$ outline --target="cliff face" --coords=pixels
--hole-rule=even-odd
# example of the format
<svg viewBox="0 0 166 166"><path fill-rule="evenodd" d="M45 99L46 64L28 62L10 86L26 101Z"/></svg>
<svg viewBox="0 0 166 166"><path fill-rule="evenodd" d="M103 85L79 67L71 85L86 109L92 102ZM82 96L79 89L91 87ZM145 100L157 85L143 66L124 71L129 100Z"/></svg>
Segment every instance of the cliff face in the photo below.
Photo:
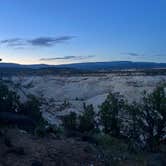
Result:
<svg viewBox="0 0 166 166"><path fill-rule="evenodd" d="M162 75L152 76L139 75L121 76L114 74L101 74L103 75L70 76L21 76L15 76L8 78L4 78L12 88L16 89L20 96L22 101L25 101L27 95L32 94L42 99L43 103L41 110L43 111L43 115L52 123L58 122L58 117L66 114L72 111L79 113L82 111L82 107L84 102L88 104L93 104L96 111L98 111L98 107L105 99L108 93L112 91L121 93L129 102L136 101L140 101L141 93L145 90L149 92L153 90L154 87L158 84L166 82L166 76Z"/></svg>

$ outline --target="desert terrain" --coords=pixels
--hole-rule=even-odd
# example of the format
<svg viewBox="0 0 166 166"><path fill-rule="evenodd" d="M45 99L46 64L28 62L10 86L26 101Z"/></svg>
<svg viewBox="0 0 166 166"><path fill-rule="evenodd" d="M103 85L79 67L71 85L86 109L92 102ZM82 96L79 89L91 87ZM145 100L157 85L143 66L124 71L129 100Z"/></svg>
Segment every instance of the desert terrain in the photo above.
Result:
<svg viewBox="0 0 166 166"><path fill-rule="evenodd" d="M3 80L5 80L12 89L16 90L18 93L22 102L26 101L27 95L34 95L42 100L41 112L43 112L43 116L52 124L59 124L60 122L58 117L65 115L72 111L79 114L83 109L83 103L89 104L93 104L94 109L97 113L99 107L105 100L109 92L118 92L130 103L134 101L141 102L141 97L144 91L151 92L158 84L162 84L166 82L166 75L144 75L139 73L132 75L122 75L116 74L106 73L104 74L98 74L74 75L66 76L68 75L60 76L47 75L43 76L20 76L4 77Z"/></svg>

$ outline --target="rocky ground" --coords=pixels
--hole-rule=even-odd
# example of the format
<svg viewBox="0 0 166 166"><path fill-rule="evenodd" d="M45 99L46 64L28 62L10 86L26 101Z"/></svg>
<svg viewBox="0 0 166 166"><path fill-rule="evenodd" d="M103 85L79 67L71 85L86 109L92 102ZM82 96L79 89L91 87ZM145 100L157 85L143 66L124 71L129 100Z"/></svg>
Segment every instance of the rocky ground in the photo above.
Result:
<svg viewBox="0 0 166 166"><path fill-rule="evenodd" d="M54 137L50 135L44 138L42 138L36 137L19 130L13 129L11 129L7 131L7 136L11 141L12 146L9 146L9 144L0 137L0 166L64 166L68 165L73 166L89 166L93 165L96 166L100 166L104 165L100 154L96 148L88 143L87 142L77 141L73 139L57 139Z"/></svg>
<svg viewBox="0 0 166 166"><path fill-rule="evenodd" d="M119 140L111 139L111 142L108 142L108 138L104 138L104 144L101 140L101 146L86 142L78 138L58 138L54 135L50 134L42 138L29 134L24 131L17 129L6 129L6 139L1 133L0 140L0 166L165 166L166 162L165 157L166 153L143 153L135 154L126 152L126 144Z"/></svg>

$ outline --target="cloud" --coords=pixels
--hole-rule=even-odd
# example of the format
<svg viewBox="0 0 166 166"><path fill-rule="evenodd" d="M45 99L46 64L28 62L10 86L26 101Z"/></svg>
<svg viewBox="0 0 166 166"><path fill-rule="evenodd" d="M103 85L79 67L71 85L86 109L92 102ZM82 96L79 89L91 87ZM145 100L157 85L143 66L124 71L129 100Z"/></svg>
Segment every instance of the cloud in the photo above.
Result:
<svg viewBox="0 0 166 166"><path fill-rule="evenodd" d="M19 41L21 39L15 38L11 39L1 40L1 43L14 43Z"/></svg>
<svg viewBox="0 0 166 166"><path fill-rule="evenodd" d="M45 47L56 46L54 45L59 44L70 40L74 38L74 36L62 36L58 37L41 37L30 39L14 38L2 40L0 40L0 45L4 45L9 47L13 47L15 48L32 46L34 47L36 46L41 47Z"/></svg>
<svg viewBox="0 0 166 166"><path fill-rule="evenodd" d="M66 56L62 57L48 58L41 58L40 61L50 61L63 60L75 60L88 59L96 56L94 55L89 55L87 56Z"/></svg>
<svg viewBox="0 0 166 166"><path fill-rule="evenodd" d="M166 54L154 54L154 56L158 56L161 57L165 56L166 58Z"/></svg>
<svg viewBox="0 0 166 166"><path fill-rule="evenodd" d="M133 52L125 52L127 53L123 53L121 54L132 56L141 56L143 55Z"/></svg>
<svg viewBox="0 0 166 166"><path fill-rule="evenodd" d="M48 61L61 60L71 59L75 59L77 57L75 56L64 56L66 57L62 57L48 58L42 58L39 60L44 61Z"/></svg>
<svg viewBox="0 0 166 166"><path fill-rule="evenodd" d="M25 42L27 42L22 39L17 38L13 38L11 39L1 40L0 43L1 44L13 47L17 46L21 46L25 45Z"/></svg>
<svg viewBox="0 0 166 166"><path fill-rule="evenodd" d="M27 41L28 43L34 46L53 46L57 44L65 42L70 40L74 37L72 36L62 36L60 37L53 38L51 37L43 37L37 38L30 40Z"/></svg>
<svg viewBox="0 0 166 166"><path fill-rule="evenodd" d="M134 57L145 56L152 56L150 57L154 56L152 57L160 56L158 57L165 56L166 56L166 54L141 54L133 52L125 52L127 53L122 53L123 55L136 56Z"/></svg>

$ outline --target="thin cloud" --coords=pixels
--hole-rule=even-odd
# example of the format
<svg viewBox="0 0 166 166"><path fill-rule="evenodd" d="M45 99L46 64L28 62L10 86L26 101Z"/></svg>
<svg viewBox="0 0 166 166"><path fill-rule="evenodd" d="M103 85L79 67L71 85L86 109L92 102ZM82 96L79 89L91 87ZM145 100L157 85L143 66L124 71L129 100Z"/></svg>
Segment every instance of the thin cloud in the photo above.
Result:
<svg viewBox="0 0 166 166"><path fill-rule="evenodd" d="M96 56L92 55L89 55L87 56L66 56L62 57L48 58L41 58L40 61L50 61L63 60L75 60L88 59Z"/></svg>
<svg viewBox="0 0 166 166"><path fill-rule="evenodd" d="M75 59L77 57L75 56L64 56L66 57L62 57L48 58L42 58L39 60L44 61L48 61L61 60L71 59Z"/></svg>
<svg viewBox="0 0 166 166"><path fill-rule="evenodd" d="M133 56L137 57L142 56L153 56L153 57L157 56L161 57L162 56L166 56L166 54L141 54L133 52L127 52L125 53L121 53L124 55Z"/></svg>
<svg viewBox="0 0 166 166"><path fill-rule="evenodd" d="M14 38L2 40L0 40L0 45L4 45L5 46L17 48L25 46L24 47L32 46L35 47L37 46L40 47L48 47L55 46L57 44L63 43L70 40L74 38L74 36L62 36L58 37L41 37L30 39Z"/></svg>
<svg viewBox="0 0 166 166"><path fill-rule="evenodd" d="M161 57L166 56L166 54L155 54L152 56L157 56Z"/></svg>
<svg viewBox="0 0 166 166"><path fill-rule="evenodd" d="M132 56L141 56L143 55L133 52L125 52L127 53L123 53L121 54Z"/></svg>
<svg viewBox="0 0 166 166"><path fill-rule="evenodd" d="M26 41L22 40L24 39L17 38L13 38L11 39L1 40L0 43L2 45L4 45L13 47L22 46L26 44Z"/></svg>
<svg viewBox="0 0 166 166"><path fill-rule="evenodd" d="M17 38L15 38L11 39L1 40L1 43L14 43L19 41L21 39Z"/></svg>
<svg viewBox="0 0 166 166"><path fill-rule="evenodd" d="M30 40L27 41L28 43L34 46L44 46L48 47L49 46L53 46L57 44L65 42L70 40L74 37L72 36L63 36L54 38L50 37L43 37L37 38Z"/></svg>

